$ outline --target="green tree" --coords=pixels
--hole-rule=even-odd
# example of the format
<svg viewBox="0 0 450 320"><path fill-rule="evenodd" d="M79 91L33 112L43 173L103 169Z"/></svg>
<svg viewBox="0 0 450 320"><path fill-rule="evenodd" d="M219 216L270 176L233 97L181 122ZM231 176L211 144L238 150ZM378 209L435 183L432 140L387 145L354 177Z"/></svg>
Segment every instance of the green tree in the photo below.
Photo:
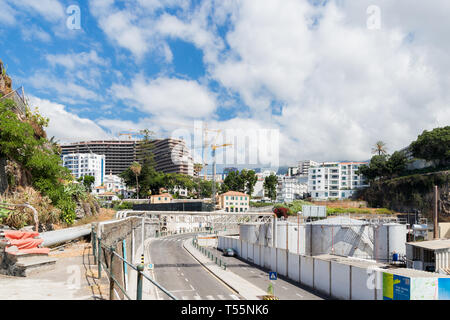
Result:
<svg viewBox="0 0 450 320"><path fill-rule="evenodd" d="M263 185L265 192L268 197L273 200L276 200L277 194L276 190L277 188L278 183L278 179L276 175L272 174L270 176L266 177Z"/></svg>
<svg viewBox="0 0 450 320"><path fill-rule="evenodd" d="M411 143L410 147L414 157L431 161L436 161L437 164L441 165L445 165L450 162L450 126L445 126L447 127L436 128L431 131L424 130L422 134L418 136L417 140Z"/></svg>
<svg viewBox="0 0 450 320"><path fill-rule="evenodd" d="M405 171L406 167L406 165L408 161L404 153L396 151L389 158L386 164L387 168L387 170L392 178L392 176L397 176L401 174Z"/></svg>
<svg viewBox="0 0 450 320"><path fill-rule="evenodd" d="M92 192L92 188L95 182L95 177L93 176L87 175L83 177L83 184L88 192Z"/></svg>
<svg viewBox="0 0 450 320"><path fill-rule="evenodd" d="M251 198L251 196L253 193L255 185L258 179L254 170L248 170L248 171L244 169L241 173L245 182L245 191Z"/></svg>

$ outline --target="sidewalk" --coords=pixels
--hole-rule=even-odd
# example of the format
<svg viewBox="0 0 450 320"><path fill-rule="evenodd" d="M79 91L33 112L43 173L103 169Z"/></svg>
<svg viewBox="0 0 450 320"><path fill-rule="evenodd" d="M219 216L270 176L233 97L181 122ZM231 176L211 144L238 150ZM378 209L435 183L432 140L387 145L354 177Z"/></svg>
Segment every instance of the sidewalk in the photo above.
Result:
<svg viewBox="0 0 450 320"><path fill-rule="evenodd" d="M57 251L51 252L49 256L58 259L53 269L42 271L27 277L16 277L0 275L0 300L98 300L109 299L109 285L104 273L101 280L97 279L97 265L93 265L92 249L89 243L75 243L65 248L64 251Z"/></svg>
<svg viewBox="0 0 450 320"><path fill-rule="evenodd" d="M261 300L261 296L267 295L267 293L241 277L232 272L228 270L225 270L217 265L206 257L200 252L192 245L192 237L184 242L183 246L191 255L207 269L219 279L243 297L247 300Z"/></svg>

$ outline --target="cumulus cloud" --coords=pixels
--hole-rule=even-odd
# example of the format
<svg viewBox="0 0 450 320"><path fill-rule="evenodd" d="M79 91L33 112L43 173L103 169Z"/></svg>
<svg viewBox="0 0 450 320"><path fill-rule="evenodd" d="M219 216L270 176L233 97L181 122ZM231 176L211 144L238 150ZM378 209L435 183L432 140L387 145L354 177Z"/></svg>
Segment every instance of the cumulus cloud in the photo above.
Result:
<svg viewBox="0 0 450 320"><path fill-rule="evenodd" d="M120 85L116 84L112 86L111 90L118 99L129 101L137 106L140 111L157 116L167 117L188 118L202 118L210 116L214 111L216 107L216 98L207 88L192 80L162 77L154 79L146 79L144 76L140 75L132 80L131 86Z"/></svg>
<svg viewBox="0 0 450 320"><path fill-rule="evenodd" d="M32 108L37 107L40 113L44 116L50 119L49 126L46 130L48 137L54 136L62 143L66 143L80 141L85 141L99 139L108 139L112 137L109 134L92 120L86 118L82 118L74 114L67 111L65 106L45 99L41 99L34 96L31 96L29 100Z"/></svg>
<svg viewBox="0 0 450 320"><path fill-rule="evenodd" d="M53 22L61 21L64 17L64 8L60 1L56 0L41 0L37 1L33 0L22 0L18 1L12 0L5 0L15 7L20 10L24 10L33 14L38 14L44 18L48 21ZM3 5L2 8L3 11Z"/></svg>

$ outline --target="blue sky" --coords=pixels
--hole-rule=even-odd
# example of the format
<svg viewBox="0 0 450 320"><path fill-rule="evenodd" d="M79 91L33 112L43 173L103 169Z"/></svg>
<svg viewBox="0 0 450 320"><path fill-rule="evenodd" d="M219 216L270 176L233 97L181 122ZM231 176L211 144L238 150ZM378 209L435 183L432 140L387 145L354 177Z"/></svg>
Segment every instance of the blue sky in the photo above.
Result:
<svg viewBox="0 0 450 320"><path fill-rule="evenodd" d="M450 5L444 1L436 1L439 5L432 7L419 1L406 1L288 0L284 1L198 0L105 0L75 1L53 0L0 0L0 57L6 65L15 87L24 86L31 103L50 119L48 133L63 142L92 139L117 138L119 133L148 128L160 136L167 136L183 128L192 132L194 121L206 121L209 128L220 129L229 133L222 141L234 140L231 130L243 129L238 135L249 135L266 130L278 130L279 141L271 140L271 134L252 145L233 147L236 153L258 153L259 160L269 162L266 146L275 143L279 165L292 165L300 160L311 159L319 161L345 160L365 160L370 158L371 145L380 140L386 141L390 152L404 147L424 130L450 123L448 83L450 65L447 58L448 46L439 36L450 31L446 16L450 11ZM70 30L66 23L70 15L66 11L70 5L79 5L81 16L81 30ZM374 19L380 19L380 28L369 28ZM372 16L371 5L379 9L379 16Z"/></svg>

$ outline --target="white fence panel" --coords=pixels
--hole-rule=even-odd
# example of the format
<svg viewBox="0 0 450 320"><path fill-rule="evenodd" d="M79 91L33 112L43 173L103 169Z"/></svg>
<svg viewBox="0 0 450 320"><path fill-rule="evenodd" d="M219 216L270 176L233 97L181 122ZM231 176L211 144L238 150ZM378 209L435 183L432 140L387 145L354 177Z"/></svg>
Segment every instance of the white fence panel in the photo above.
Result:
<svg viewBox="0 0 450 320"><path fill-rule="evenodd" d="M276 269L279 274L285 276L287 276L287 253L288 251L284 249L277 249L277 255L276 253L277 259L277 265Z"/></svg>
<svg viewBox="0 0 450 320"><path fill-rule="evenodd" d="M242 244L242 248L241 257L245 260L247 260L248 254L247 256L248 250L248 243L246 241L242 241L241 239Z"/></svg>
<svg viewBox="0 0 450 320"><path fill-rule="evenodd" d="M288 256L288 277L292 280L298 282L300 281L300 259L299 255L291 253L289 253Z"/></svg>
<svg viewBox="0 0 450 320"><path fill-rule="evenodd" d="M270 270L276 272L277 272L277 248L270 247Z"/></svg>
<svg viewBox="0 0 450 320"><path fill-rule="evenodd" d="M375 300L376 294L374 286L369 285L369 283L373 283L373 279L369 279L369 274L367 268L364 268L353 266L351 268L351 300Z"/></svg>
<svg viewBox="0 0 450 320"><path fill-rule="evenodd" d="M331 294L330 293L330 261L323 260L319 259L315 258L317 259L314 259L314 286L318 291L327 295Z"/></svg>
<svg viewBox="0 0 450 320"><path fill-rule="evenodd" d="M254 249L254 262L255 264L260 266L261 264L261 256L260 252L261 248L260 245L255 244L253 245Z"/></svg>
<svg viewBox="0 0 450 320"><path fill-rule="evenodd" d="M314 276L314 260L312 257L308 256L301 256L301 263L300 261L301 266L300 273L300 277L301 283L312 288L313 288L314 284L313 280Z"/></svg>
<svg viewBox="0 0 450 320"><path fill-rule="evenodd" d="M266 269L270 269L272 268L271 259L271 251L272 253L271 247L264 247L264 266Z"/></svg>
<svg viewBox="0 0 450 320"><path fill-rule="evenodd" d="M254 261L254 245L250 243L248 243L247 248L248 246L247 253L247 259L248 261L253 263Z"/></svg>
<svg viewBox="0 0 450 320"><path fill-rule="evenodd" d="M332 261L331 264L331 295L335 298L345 300L350 300L350 266L345 264L339 263Z"/></svg>
<svg viewBox="0 0 450 320"><path fill-rule="evenodd" d="M242 241L238 239L233 239L233 244L234 248L233 249L237 252L238 256L242 256L241 251L241 243Z"/></svg>

